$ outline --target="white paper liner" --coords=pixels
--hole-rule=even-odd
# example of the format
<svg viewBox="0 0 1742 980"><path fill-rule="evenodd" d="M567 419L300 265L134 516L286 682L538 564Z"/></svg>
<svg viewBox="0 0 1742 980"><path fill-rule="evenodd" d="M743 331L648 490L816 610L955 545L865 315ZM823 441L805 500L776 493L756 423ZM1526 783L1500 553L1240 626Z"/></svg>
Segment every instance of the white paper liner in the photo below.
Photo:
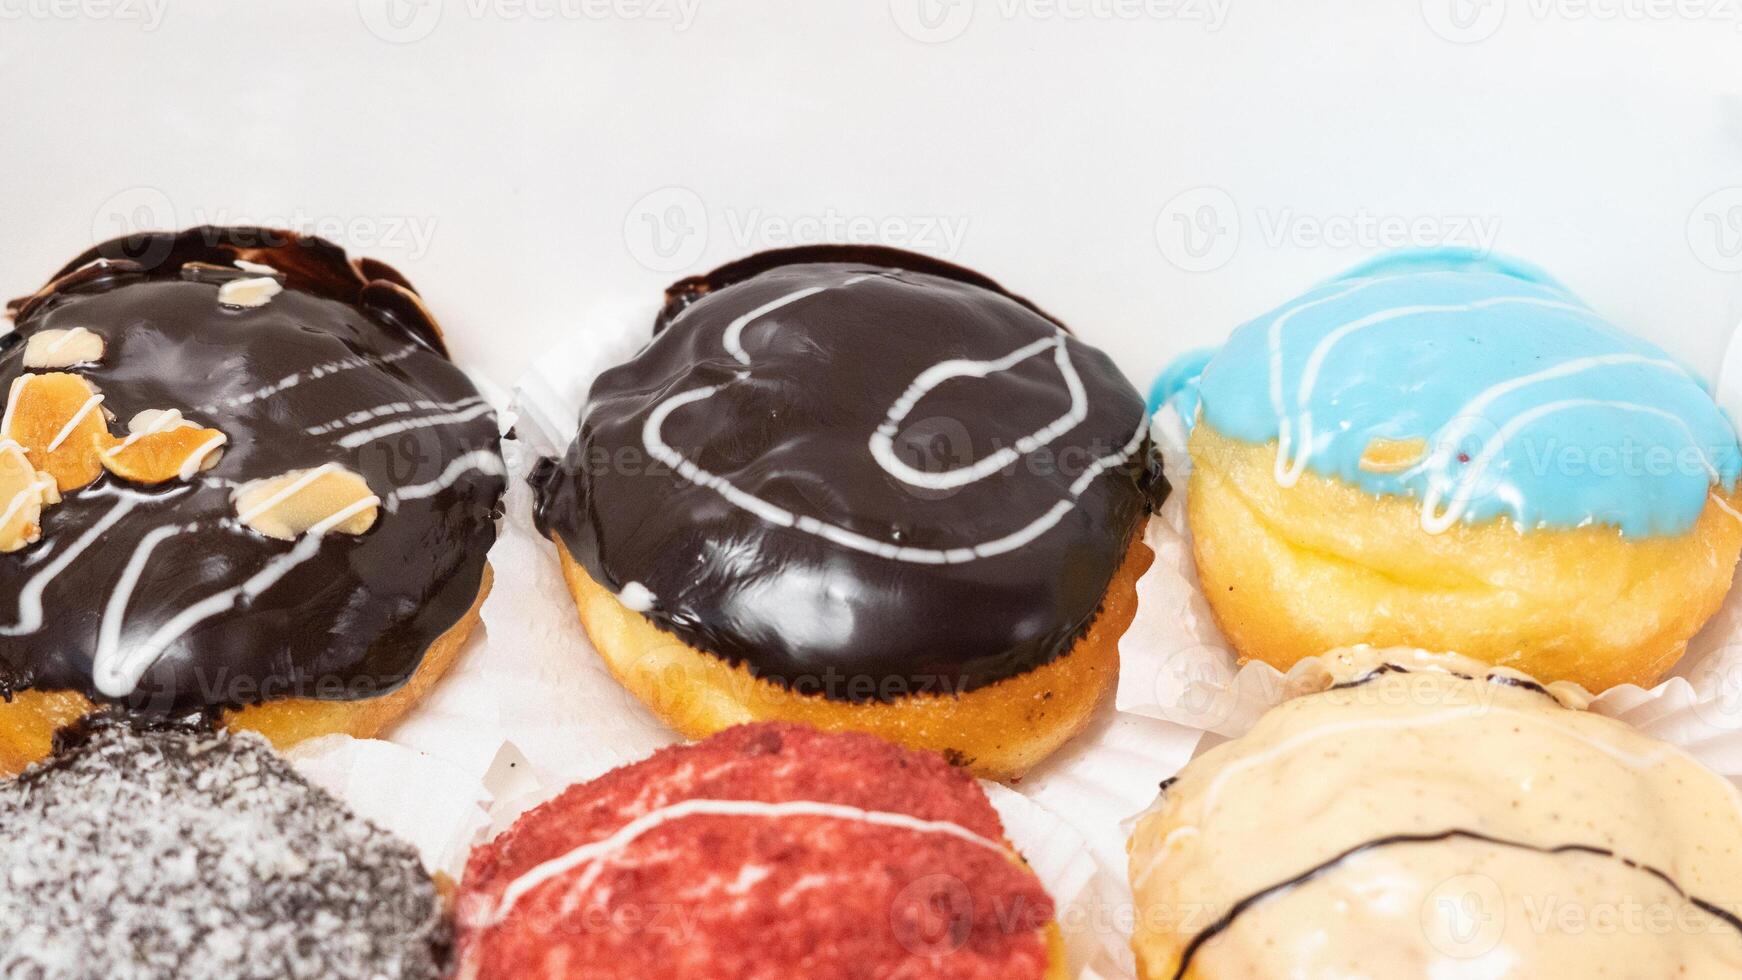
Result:
<svg viewBox="0 0 1742 980"><path fill-rule="evenodd" d="M463 870L471 838L488 824L487 808L492 797L482 780L435 756L385 739L362 740L343 735L328 735L293 746L286 755L311 782L346 802L354 812L407 840L419 850L426 868L457 880Z"/></svg>

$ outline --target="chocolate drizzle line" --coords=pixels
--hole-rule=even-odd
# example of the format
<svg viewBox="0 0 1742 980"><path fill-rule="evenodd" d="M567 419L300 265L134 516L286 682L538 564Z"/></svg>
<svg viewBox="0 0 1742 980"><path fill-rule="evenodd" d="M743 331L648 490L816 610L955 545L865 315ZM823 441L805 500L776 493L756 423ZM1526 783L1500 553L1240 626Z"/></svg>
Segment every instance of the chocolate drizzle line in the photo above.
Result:
<svg viewBox="0 0 1742 980"><path fill-rule="evenodd" d="M1558 701L1546 687L1532 679L1492 673L1479 678L1463 672L1444 670L1435 672L1451 677L1468 681L1480 681L1534 692ZM1387 674L1410 674L1418 672L1400 665L1385 662L1357 677L1331 685L1327 690L1343 690L1361 687Z"/></svg>
<svg viewBox="0 0 1742 980"><path fill-rule="evenodd" d="M403 276L376 261L352 261L332 242L269 229L201 227L177 234L147 234L105 243L72 260L42 291L10 303L17 331L0 340L0 392L23 372L23 343L37 331L83 327L104 337L107 352L98 364L69 368L100 389L119 429L140 410L173 408L229 437L217 466L192 478L145 488L106 474L44 513L42 540L0 560L0 695L26 689L67 690L158 717L187 717L289 696L351 701L389 693L413 674L429 645L461 619L477 596L504 486L494 416L469 380L448 358L439 329ZM270 563L299 557L294 545L258 534L239 523L231 496L242 483L334 462L363 476L383 504L373 528L359 536L330 533L264 590L240 588ZM91 666L106 619L124 650L168 637L164 651L127 697L105 698L94 686ZM237 259L271 266L284 289L261 307L223 307L216 298L223 281L262 275L234 267ZM136 587L119 587L134 556L143 555ZM40 627L25 629L30 596L40 596ZM182 614L204 603L220 607L190 623Z"/></svg>
<svg viewBox="0 0 1742 980"><path fill-rule="evenodd" d="M538 528L559 540L591 576L683 641L800 693L858 702L970 690L1032 670L1062 655L1086 631L1142 522L1168 490L1150 445L1142 399L1103 353L1075 339L1055 320L978 273L897 249L827 246L762 253L670 287L651 342L634 358L597 378L576 439L562 460L544 459L533 474Z"/></svg>
<svg viewBox="0 0 1742 980"><path fill-rule="evenodd" d="M1260 902L1308 883L1357 855L1389 847L1443 842L1460 839L1549 855L1582 854L1609 859L1657 878L1690 903L1724 922L1742 935L1742 918L1712 903L1690 895L1664 871L1619 855L1608 849L1584 844L1570 844L1548 847L1500 838L1465 829L1452 829L1432 834L1400 834L1377 839L1351 847L1326 861L1291 878L1268 887L1236 902L1221 918L1193 937L1186 947L1172 980L1183 980L1193 958L1206 943L1232 926L1241 915Z"/></svg>

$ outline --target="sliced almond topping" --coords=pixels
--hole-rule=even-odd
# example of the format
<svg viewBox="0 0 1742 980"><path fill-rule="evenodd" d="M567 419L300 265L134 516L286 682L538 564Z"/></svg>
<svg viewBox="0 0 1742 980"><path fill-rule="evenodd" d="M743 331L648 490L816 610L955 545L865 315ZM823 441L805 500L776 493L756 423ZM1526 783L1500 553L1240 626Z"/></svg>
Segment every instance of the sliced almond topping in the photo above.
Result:
<svg viewBox="0 0 1742 980"><path fill-rule="evenodd" d="M105 344L102 337L83 327L76 327L69 329L49 329L32 334L26 342L22 363L28 368L61 368L101 361L105 351Z"/></svg>
<svg viewBox="0 0 1742 980"><path fill-rule="evenodd" d="M102 465L115 475L134 482L151 485L177 478L189 479L195 474L216 464L228 437L221 431L203 427L183 417L179 411L151 409L137 413L129 423L129 436L102 452Z"/></svg>
<svg viewBox="0 0 1742 980"><path fill-rule="evenodd" d="M41 515L45 506L59 501L59 495L52 478L35 470L21 446L11 441L0 442L0 553L14 552L39 540L41 533Z"/></svg>
<svg viewBox="0 0 1742 980"><path fill-rule="evenodd" d="M277 269L269 265L238 258L233 261L233 265L239 270L261 276L269 276L274 277L282 275Z"/></svg>
<svg viewBox="0 0 1742 980"><path fill-rule="evenodd" d="M67 373L24 374L15 379L10 389L4 416L0 421L0 436L20 444L34 468L51 476L62 494L88 485L104 472L100 453L114 444L101 405L103 396L85 378Z"/></svg>
<svg viewBox="0 0 1742 980"><path fill-rule="evenodd" d="M219 288L218 297L220 303L225 306L241 308L251 308L263 306L282 291L282 287L276 278L266 277L238 279L223 283Z"/></svg>
<svg viewBox="0 0 1742 980"><path fill-rule="evenodd" d="M266 536L291 541L304 533L319 535L334 531L355 535L366 532L376 521L380 503L363 477L334 462L312 469L295 471L245 484L235 492L233 500L241 522Z"/></svg>
<svg viewBox="0 0 1742 980"><path fill-rule="evenodd" d="M1427 453L1427 442L1420 438L1397 440L1375 438L1368 443L1359 462L1360 468L1369 472L1384 473L1394 473L1407 469L1422 459Z"/></svg>

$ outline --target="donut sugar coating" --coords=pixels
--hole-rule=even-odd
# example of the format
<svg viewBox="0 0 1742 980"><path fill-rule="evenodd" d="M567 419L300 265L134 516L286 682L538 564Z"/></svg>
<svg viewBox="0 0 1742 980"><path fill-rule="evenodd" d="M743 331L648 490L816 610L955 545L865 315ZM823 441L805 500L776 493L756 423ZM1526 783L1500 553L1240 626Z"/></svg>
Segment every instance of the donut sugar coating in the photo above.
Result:
<svg viewBox="0 0 1742 980"><path fill-rule="evenodd" d="M671 748L561 793L473 852L456 900L459 978L562 977L568 980L747 980L764 977L1051 980L1066 974L1051 898L1005 839L998 815L972 777L934 754L914 751L859 733L827 733L788 723L758 723L729 729L699 743Z"/></svg>
<svg viewBox="0 0 1742 980"><path fill-rule="evenodd" d="M1657 347L1617 329L1531 265L1454 250L1394 254L1324 284L1239 328L1201 369L1172 372L1171 402L1192 425L1187 510L1204 595L1238 655L1284 668L1330 648L1361 643L1452 651L1600 691L1622 683L1652 684L1672 665L1727 593L1742 541L1735 482L1741 462L1733 429L1699 379Z"/></svg>
<svg viewBox="0 0 1742 980"><path fill-rule="evenodd" d="M1589 696L1570 683L1542 685L1517 672L1459 657L1402 649L1359 648L1328 654L1315 691L1274 707L1244 736L1211 749L1187 765L1137 824L1128 849L1137 908L1134 947L1142 980L1274 977L1731 977L1742 973L1742 798L1733 785L1676 748L1582 708Z"/></svg>
<svg viewBox="0 0 1742 980"><path fill-rule="evenodd" d="M452 934L442 897L411 846L352 814L325 792L308 784L256 734L120 718L106 712L90 716L61 735L55 756L0 784L0 868L6 875L0 894L0 975L45 980L151 980L188 977L333 980L441 978L449 966Z"/></svg>
<svg viewBox="0 0 1742 980"><path fill-rule="evenodd" d="M811 247L760 254L672 286L647 347L596 379L575 440L561 459L544 459L534 471L537 527L556 542L583 625L616 678L672 727L693 738L752 720L789 720L835 730L861 730L941 753L989 778L1018 776L1080 730L1117 681L1117 640L1135 613L1135 582L1152 557L1140 538L1150 510L1166 494L1141 398L1107 358L1030 304L976 273L910 253L881 248Z"/></svg>
<svg viewBox="0 0 1742 980"><path fill-rule="evenodd" d="M505 484L493 411L447 354L440 331L404 278L377 261L353 260L326 240L259 228L197 228L111 241L75 259L40 292L11 304L17 329L0 341L0 389L7 397L0 444L0 772L13 772L47 752L52 731L103 704L162 719L214 714L284 745L321 733L375 734L410 707L452 662L473 625L490 577L485 560Z"/></svg>

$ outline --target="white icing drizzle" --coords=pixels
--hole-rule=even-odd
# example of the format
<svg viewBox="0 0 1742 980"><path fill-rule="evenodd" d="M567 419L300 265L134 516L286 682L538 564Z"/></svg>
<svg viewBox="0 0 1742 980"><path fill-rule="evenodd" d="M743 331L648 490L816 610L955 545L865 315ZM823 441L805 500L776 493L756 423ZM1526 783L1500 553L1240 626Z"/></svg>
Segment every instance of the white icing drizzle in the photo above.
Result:
<svg viewBox="0 0 1742 980"><path fill-rule="evenodd" d="M1542 726L1553 726L1553 718L1543 718L1540 712L1531 712L1478 703L1420 715L1357 719L1327 724L1298 734L1264 751L1243 757L1219 772L1206 788L1202 800L1202 812L1207 816L1211 813L1224 786L1236 776L1286 756L1305 746L1329 737L1356 731L1406 729L1439 725L1470 718L1502 715ZM1587 744L1630 768L1642 770L1657 766L1676 754L1676 750L1666 744L1648 755L1634 755L1605 742L1562 729L1560 733Z"/></svg>
<svg viewBox="0 0 1742 980"><path fill-rule="evenodd" d="M242 259L234 259L232 264L236 269L264 276L276 276L281 274L277 269L269 265Z"/></svg>
<svg viewBox="0 0 1742 980"><path fill-rule="evenodd" d="M928 489L950 489L976 482L993 474L1067 433L1085 420L1088 413L1087 393L1070 359L1065 336L1061 331L1057 336L1036 341L994 361L961 359L943 362L921 373L893 405L869 440L871 454L884 470L907 484ZM895 452L893 440L901 422L930 391L946 381L961 377L982 378L1008 369L1050 348L1054 351L1054 358L1070 396L1070 405L1064 414L1038 430L970 465L937 472L920 471L900 459Z"/></svg>
<svg viewBox="0 0 1742 980"><path fill-rule="evenodd" d="M52 478L38 473L31 482L15 493L9 501L4 511L0 513L0 528L5 528L33 498L40 500L47 488L53 485Z"/></svg>
<svg viewBox="0 0 1742 980"><path fill-rule="evenodd" d="M143 666L134 676L128 676L125 652L120 651L120 632L126 609L146 565L159 542L196 528L196 524L159 526L147 533L132 554L107 602L99 628L98 643L92 670L94 683L99 690L112 697L126 696L133 691L144 671Z"/></svg>
<svg viewBox="0 0 1742 980"><path fill-rule="evenodd" d="M1164 838L1155 855L1136 876L1132 883L1133 889L1141 889L1153 874L1157 870L1172 856L1180 841L1201 835L1202 831L1196 825L1182 825L1170 831Z"/></svg>
<svg viewBox="0 0 1742 980"><path fill-rule="evenodd" d="M234 607L239 600L251 601L272 587L286 574L315 555L324 537L311 528L289 552L276 556L242 584L215 593L181 611L141 643L124 650L100 642L93 666L93 679L99 691L110 697L124 697L132 693L143 674L156 663L172 644L201 622ZM130 570L137 561L141 570L145 561L140 554L163 539L187 529L183 528L157 528L143 540L129 564ZM137 580L122 583L111 596L108 611L125 610ZM119 636L119 624L110 635L106 610L103 635Z"/></svg>
<svg viewBox="0 0 1742 980"><path fill-rule="evenodd" d="M1702 449L1687 422L1672 412L1637 403L1603 399L1575 398L1556 401L1534 407L1510 419L1487 440L1478 454L1451 485L1451 499L1443 513L1437 510L1444 497L1443 480L1432 480L1422 502L1421 527L1430 533L1441 533L1459 521L1473 498L1478 482L1509 439L1538 419L1559 411L1584 407L1602 407L1660 417L1677 425L1686 433L1689 444L1700 452L1700 460L1714 481L1719 480L1719 471Z"/></svg>
<svg viewBox="0 0 1742 980"><path fill-rule="evenodd" d="M177 409L161 410L153 415L146 426L133 430L119 443L102 451L103 456L112 457L127 449L144 437L162 432L188 427L197 427L197 424L185 419Z"/></svg>
<svg viewBox="0 0 1742 980"><path fill-rule="evenodd" d="M305 428L303 433L311 435L320 435L340 429L358 425L376 418L406 413L414 410L449 411L473 405L483 401L482 397L477 395L448 402L428 400L404 401L387 404L376 408L352 412L341 418Z"/></svg>
<svg viewBox="0 0 1742 980"><path fill-rule="evenodd" d="M327 362L301 372L290 374L271 384L251 392L197 408L200 413L213 414L221 408L242 406L276 394L310 380L314 380L334 374L369 366L390 364L402 360L423 348L418 344L412 343L380 357L354 355Z"/></svg>
<svg viewBox="0 0 1742 980"><path fill-rule="evenodd" d="M646 612L654 608L657 598L643 583L636 581L630 581L624 585L617 597L620 603L630 610L638 612ZM4 526L4 521L0 521L0 526Z"/></svg>
<svg viewBox="0 0 1742 980"><path fill-rule="evenodd" d="M1742 514L1724 500L1717 492L1714 491L1709 494L1709 499L1721 510L1739 522L1742 522Z"/></svg>
<svg viewBox="0 0 1742 980"><path fill-rule="evenodd" d="M4 511L0 513L0 528L6 527L14 518L33 495L40 493L40 485L34 482L14 493Z"/></svg>
<svg viewBox="0 0 1742 980"><path fill-rule="evenodd" d="M801 516L735 486L721 476L702 469L663 440L663 427L668 417L679 408L708 399L724 386L712 384L675 395L656 405L642 426L643 445L651 457L666 465L685 480L715 492L734 505L767 522L817 536L838 545L888 559L923 564L958 564L1010 552L1036 539L1061 521L1097 476L1133 455L1147 433L1142 425L1121 449L1093 461L1070 487L1067 495L1030 523L1001 538L947 550L894 545L809 516ZM1072 394L1073 410L1027 438L1035 441L1029 452L1080 423L1072 420L1081 398L1086 416L1086 398L1060 333L990 362L956 360L941 364L921 373L892 408L869 441L870 450L884 469L905 480L879 453L880 435L886 441L897 423L928 390L945 380L984 369L977 377L1003 370L1056 344L1061 372ZM750 359L742 344L742 333L757 317L831 288L843 288L877 276L858 274L833 287L807 287L764 304L729 323L722 342L735 359L749 367ZM913 473L921 481L936 476L948 481L941 486L959 486L1009 465L996 454L971 467L940 474ZM977 470L991 461L998 462L984 473L960 480L955 474ZM897 467L905 466L890 451L889 455ZM748 369L737 374L739 380L749 375Z"/></svg>
<svg viewBox="0 0 1742 980"><path fill-rule="evenodd" d="M622 852L639 838L675 820L696 816L727 816L775 819L797 816L837 819L953 837L1003 854L1011 853L1003 843L994 841L952 822L925 820L908 814L866 810L839 804L804 801L770 803L755 801L689 799L642 815L604 839L577 848L534 867L508 885L487 924L499 924L525 894L584 865L591 865L571 887L571 897L585 893L607 859Z"/></svg>
<svg viewBox="0 0 1742 980"><path fill-rule="evenodd" d="M435 480L398 489L392 492L385 498L384 505L389 512L396 510L399 503L408 500L425 498L441 492L452 486L464 474L475 471L490 475L504 475L506 471L500 455L491 450L474 450L450 462L442 474Z"/></svg>
<svg viewBox="0 0 1742 980"><path fill-rule="evenodd" d="M378 496L371 494L348 505L309 527L305 534L317 537L322 535L360 513L381 504L381 500Z"/></svg>
<svg viewBox="0 0 1742 980"><path fill-rule="evenodd" d="M1274 474L1279 486L1293 487L1304 471L1313 450L1312 417L1309 403L1319 375L1332 350L1349 335L1390 321L1428 314L1469 312L1502 305L1523 305L1554 309L1594 318L1595 314L1577 303L1527 296L1500 296L1459 304L1430 304L1396 307L1371 313L1329 331L1312 349L1300 377L1296 394L1297 421L1279 414L1279 444ZM1273 324L1273 371L1281 371L1281 330ZM1279 372L1272 382L1273 392L1279 392L1281 385ZM1317 302L1325 302L1347 294L1352 288ZM1298 437L1291 433L1295 423L1300 427Z"/></svg>
<svg viewBox="0 0 1742 980"><path fill-rule="evenodd" d="M42 347L43 354L52 354L58 351L72 340L87 336L95 336L87 328L80 326L64 331L57 337Z"/></svg>
<svg viewBox="0 0 1742 980"><path fill-rule="evenodd" d="M1291 416L1285 406L1282 336L1283 327L1296 316L1310 309L1332 302L1359 291L1379 280L1375 279L1353 280L1346 288L1322 297L1299 304L1282 313L1271 322L1267 330L1267 339L1269 356L1268 387L1272 408L1279 421L1278 451L1276 465L1276 478L1280 483L1283 479L1283 461L1290 451L1293 442Z"/></svg>
<svg viewBox="0 0 1742 980"><path fill-rule="evenodd" d="M338 440L338 445L348 449L353 449L378 439L406 431L441 425L455 424L471 420L492 411L489 404L477 404L466 410L397 421L351 433Z"/></svg>
<svg viewBox="0 0 1742 980"><path fill-rule="evenodd" d="M722 344L731 355L741 363L747 365L751 363L749 355L742 345L742 334L749 324L762 316L788 305L825 291L829 286L811 286L785 295L762 305L736 318L727 326L722 338ZM850 285L868 277L858 275L840 285Z"/></svg>
<svg viewBox="0 0 1742 980"><path fill-rule="evenodd" d="M0 435L0 454L13 454L20 465L28 466L29 462L27 453L22 445L8 436Z"/></svg>
<svg viewBox="0 0 1742 980"><path fill-rule="evenodd" d="M11 383L3 416L0 416L0 437L10 438L17 401L23 387L33 375L29 374L21 374Z"/></svg>
<svg viewBox="0 0 1742 980"><path fill-rule="evenodd" d="M42 331L32 335L27 342L24 357L25 367L46 366L61 349L73 341L89 337L96 338L101 345L102 339L92 331L82 326L77 326L69 329L54 331ZM88 358L65 366L95 363ZM32 359L44 363L32 364Z"/></svg>
<svg viewBox="0 0 1742 980"><path fill-rule="evenodd" d="M32 633L40 629L43 619L42 594L48 584L63 571L94 542L137 506L140 498L124 496L70 546L20 589L18 602L19 614L16 624L0 626L0 635L12 636Z"/></svg>
<svg viewBox="0 0 1742 980"><path fill-rule="evenodd" d="M341 469L340 463L330 462L303 472L299 477L245 511L240 512L238 517L245 525L298 493L326 474Z"/></svg>
<svg viewBox="0 0 1742 980"><path fill-rule="evenodd" d="M189 480L200 470L209 455L227 442L227 436L221 432L217 432L193 451L182 464L178 471L178 477L183 480Z"/></svg>
<svg viewBox="0 0 1742 980"><path fill-rule="evenodd" d="M45 452L52 453L67 439L85 417L94 409L103 402L104 397L101 393L91 395L72 416L46 446Z"/></svg>
<svg viewBox="0 0 1742 980"><path fill-rule="evenodd" d="M365 510L383 504L382 498L372 495L348 505L309 528L289 551L273 558L240 584L214 593L184 609L139 644L123 646L126 612L157 547L172 537L198 530L199 524L169 525L153 528L140 540L105 604L92 666L93 683L103 695L120 698L132 694L140 679L177 640L204 621L263 594L288 573L315 555L325 534ZM48 586L146 498L124 496L18 591L18 621L0 627L0 635L22 635L40 631L44 620L42 597ZM387 405L305 430L316 435L405 411L468 409L451 415L400 421L339 441L346 449L403 429L467 420L490 410L479 395L448 402L424 400ZM300 384L360 368L395 363L421 350L414 342L382 356L347 356L289 375L259 389L198 408L203 414L267 399ZM500 475L506 472L498 453L477 450L451 462L438 480L398 490L386 505L438 494L471 470ZM173 410L165 410L104 453L111 456L154 433L198 425ZM330 463L314 468L240 516L243 522L273 507L341 465ZM226 444L227 436L219 431L188 455L178 475L186 481L194 478L210 454ZM52 453L104 399L98 393L87 400L45 449ZM0 435L9 434L20 392L34 375L24 374L13 380L0 423ZM41 492L38 485L15 497L0 514L0 526L11 520L31 492ZM237 259L237 268L265 275L278 275L277 269ZM57 339L50 352L74 338L83 328L76 328ZM203 482L237 489L236 482L209 477ZM24 451L16 442L6 438L0 451ZM218 526L241 531L241 523L224 519Z"/></svg>

